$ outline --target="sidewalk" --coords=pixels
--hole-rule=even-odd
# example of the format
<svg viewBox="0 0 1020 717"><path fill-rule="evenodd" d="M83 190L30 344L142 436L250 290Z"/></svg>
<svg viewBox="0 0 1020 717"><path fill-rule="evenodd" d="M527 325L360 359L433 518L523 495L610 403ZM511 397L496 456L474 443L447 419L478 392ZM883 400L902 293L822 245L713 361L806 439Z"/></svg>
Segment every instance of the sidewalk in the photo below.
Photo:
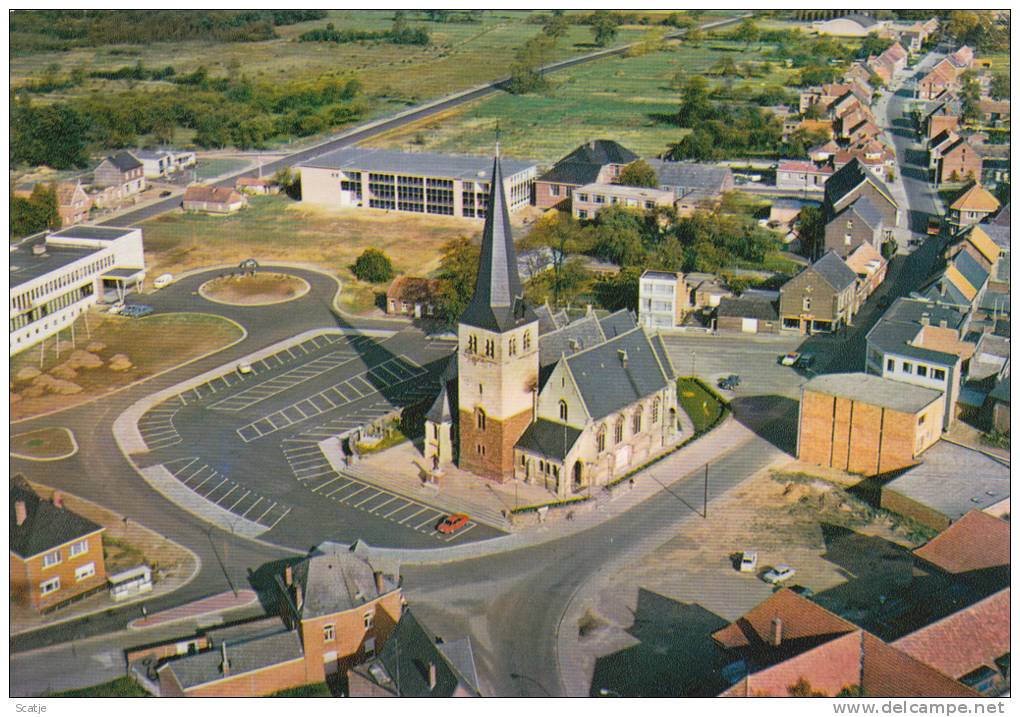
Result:
<svg viewBox="0 0 1020 717"><path fill-rule="evenodd" d="M230 610L246 607L255 603L259 599L254 591L245 589L236 593L226 592L181 605L134 620L128 624L128 629L136 630L160 626L181 621L200 618L221 613Z"/></svg>

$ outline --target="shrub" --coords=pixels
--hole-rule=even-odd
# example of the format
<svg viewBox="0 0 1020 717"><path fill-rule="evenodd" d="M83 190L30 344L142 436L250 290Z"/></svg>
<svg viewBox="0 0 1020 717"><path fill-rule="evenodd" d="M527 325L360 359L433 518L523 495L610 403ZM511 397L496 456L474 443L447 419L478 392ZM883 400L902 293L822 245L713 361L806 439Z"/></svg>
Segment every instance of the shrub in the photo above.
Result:
<svg viewBox="0 0 1020 717"><path fill-rule="evenodd" d="M356 277L363 281L374 283L389 281L395 275L390 259L382 252L373 248L368 248L361 254L350 268Z"/></svg>

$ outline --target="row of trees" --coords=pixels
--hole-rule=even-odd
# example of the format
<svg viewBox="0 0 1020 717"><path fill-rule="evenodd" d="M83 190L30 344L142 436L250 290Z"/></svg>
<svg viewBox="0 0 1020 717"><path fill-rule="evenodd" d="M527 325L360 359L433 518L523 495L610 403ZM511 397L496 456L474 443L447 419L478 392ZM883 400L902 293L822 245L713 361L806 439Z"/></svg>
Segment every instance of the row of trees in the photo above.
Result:
<svg viewBox="0 0 1020 717"><path fill-rule="evenodd" d="M10 238L21 238L48 229L59 229L61 225L55 186L40 183L35 185L30 197L15 197L12 186L10 204Z"/></svg>
<svg viewBox="0 0 1020 717"><path fill-rule="evenodd" d="M374 31L347 29L337 29L333 23L328 23L325 28L317 28L301 34L297 39L302 42L330 42L341 44L362 41L381 41L401 45L428 45L430 41L429 33L423 28L410 26L403 13L398 11L390 30Z"/></svg>

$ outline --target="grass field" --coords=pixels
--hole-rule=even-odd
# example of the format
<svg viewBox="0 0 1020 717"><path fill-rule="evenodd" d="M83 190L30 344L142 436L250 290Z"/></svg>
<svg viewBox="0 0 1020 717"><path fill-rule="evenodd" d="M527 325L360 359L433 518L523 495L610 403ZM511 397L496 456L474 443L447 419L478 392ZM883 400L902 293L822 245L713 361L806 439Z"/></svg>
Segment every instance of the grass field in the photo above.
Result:
<svg viewBox="0 0 1020 717"><path fill-rule="evenodd" d="M152 696L127 676L109 682L82 689L69 690L52 694L51 697L85 698L140 697L148 697Z"/></svg>
<svg viewBox="0 0 1020 717"><path fill-rule="evenodd" d="M694 424L696 433L699 434L713 426L720 418L725 410L725 407L712 392L708 390L698 379L684 377L677 380L678 398L681 406L691 419Z"/></svg>
<svg viewBox="0 0 1020 717"><path fill-rule="evenodd" d="M203 180L217 177L224 174L235 173L243 170L252 163L246 160L224 159L207 159L198 161L196 168L196 175L199 180Z"/></svg>
<svg viewBox="0 0 1020 717"><path fill-rule="evenodd" d="M595 138L613 138L642 156L656 156L687 132L664 120L676 112L680 93L669 84L678 71L684 78L706 72L724 55L739 63L765 60L761 46L710 39L696 46L684 43L670 43L665 49L636 57L614 58L566 70L549 77L553 86L548 93L519 96L499 94L370 140L366 145L405 149L417 140L425 140L417 149L481 154L492 147L494 126L500 122L506 155L551 163L582 143ZM795 71L773 65L772 73L764 77L732 80L736 92L793 83ZM708 77L713 85L722 82L720 78Z"/></svg>
<svg viewBox="0 0 1020 717"><path fill-rule="evenodd" d="M56 427L49 427L10 436L10 453L45 460L65 457L71 455L76 448L71 434L66 428Z"/></svg>
<svg viewBox="0 0 1020 717"><path fill-rule="evenodd" d="M283 690L274 693L268 696L271 697L298 698L301 697L322 697L324 698L333 697L326 683L317 683Z"/></svg>

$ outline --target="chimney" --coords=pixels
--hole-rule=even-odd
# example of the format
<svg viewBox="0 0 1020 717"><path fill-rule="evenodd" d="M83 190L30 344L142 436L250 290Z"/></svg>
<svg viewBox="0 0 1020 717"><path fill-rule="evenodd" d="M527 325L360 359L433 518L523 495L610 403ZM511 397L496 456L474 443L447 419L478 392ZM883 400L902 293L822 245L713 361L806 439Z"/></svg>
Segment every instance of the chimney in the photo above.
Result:
<svg viewBox="0 0 1020 717"><path fill-rule="evenodd" d="M16 500L15 505L16 524L20 526L24 524L27 518L27 510L25 501L21 500Z"/></svg>
<svg viewBox="0 0 1020 717"><path fill-rule="evenodd" d="M291 565L287 565L285 568L284 577L285 586L290 587L293 583L293 571Z"/></svg>
<svg viewBox="0 0 1020 717"><path fill-rule="evenodd" d="M618 350L618 355L621 363L624 368L627 368L628 364L628 355L626 350Z"/></svg>
<svg viewBox="0 0 1020 717"><path fill-rule="evenodd" d="M225 676L230 675L230 665L229 660L227 656L227 647L225 642L221 644L221 666L220 664L221 673Z"/></svg>
<svg viewBox="0 0 1020 717"><path fill-rule="evenodd" d="M781 618L777 616L773 618L771 623L770 644L774 647L780 647L783 635L783 623Z"/></svg>
<svg viewBox="0 0 1020 717"><path fill-rule="evenodd" d="M384 579L382 571L377 571L373 573L377 594L381 595L385 592Z"/></svg>
<svg viewBox="0 0 1020 717"><path fill-rule="evenodd" d="M56 508L60 509L64 509L63 501L63 497L61 491L54 491L51 498L52 503Z"/></svg>
<svg viewBox="0 0 1020 717"><path fill-rule="evenodd" d="M303 595L301 586L297 584L294 584L294 601L296 609L299 611L303 608Z"/></svg>
<svg viewBox="0 0 1020 717"><path fill-rule="evenodd" d="M928 313L923 313L920 318L920 322L922 326L926 326L930 324L930 317Z"/></svg>
<svg viewBox="0 0 1020 717"><path fill-rule="evenodd" d="M939 321L939 326L942 328L948 328L948 321L945 319L943 319Z"/></svg>
<svg viewBox="0 0 1020 717"><path fill-rule="evenodd" d="M436 664L430 661L428 665L428 686L430 691L434 690L437 685L437 671Z"/></svg>

